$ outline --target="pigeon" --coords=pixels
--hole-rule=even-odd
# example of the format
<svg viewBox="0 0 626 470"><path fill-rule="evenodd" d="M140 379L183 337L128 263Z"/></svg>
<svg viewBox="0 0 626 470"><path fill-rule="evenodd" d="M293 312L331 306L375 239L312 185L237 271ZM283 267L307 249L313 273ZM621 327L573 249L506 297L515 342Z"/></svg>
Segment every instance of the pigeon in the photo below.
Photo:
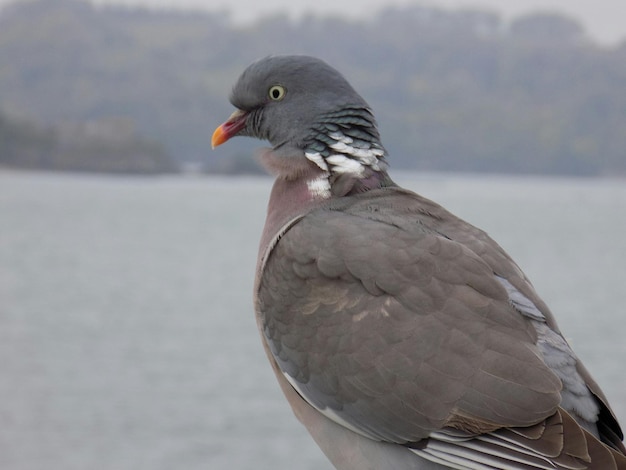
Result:
<svg viewBox="0 0 626 470"><path fill-rule="evenodd" d="M553 315L523 272L505 251L483 231L453 215L437 203L397 185L388 174L388 154L383 145L371 107L336 69L319 59L298 54L263 57L246 68L236 82L229 99L236 111L213 132L213 148L238 135L269 141L270 147L258 151L262 165L275 176L259 250L254 291L255 314L264 349L282 390L293 411L337 470L486 469L626 469L622 430L606 398L561 333Z"/></svg>

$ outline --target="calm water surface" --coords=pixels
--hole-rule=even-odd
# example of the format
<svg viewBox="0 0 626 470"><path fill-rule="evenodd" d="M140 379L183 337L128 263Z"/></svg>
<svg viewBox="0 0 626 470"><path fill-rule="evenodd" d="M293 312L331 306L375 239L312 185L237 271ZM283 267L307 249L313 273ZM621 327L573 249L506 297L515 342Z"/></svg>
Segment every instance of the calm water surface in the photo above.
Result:
<svg viewBox="0 0 626 470"><path fill-rule="evenodd" d="M264 178L123 178L0 172L0 468L15 470L261 469L331 469L328 463L289 410L272 375L260 345L250 303L256 252L271 181ZM420 176L396 173L397 181L441 203L464 218L488 231L520 264L555 313L566 336L606 392L621 422L626 424L626 374L623 367L626 350L626 185L625 181L451 176Z"/></svg>

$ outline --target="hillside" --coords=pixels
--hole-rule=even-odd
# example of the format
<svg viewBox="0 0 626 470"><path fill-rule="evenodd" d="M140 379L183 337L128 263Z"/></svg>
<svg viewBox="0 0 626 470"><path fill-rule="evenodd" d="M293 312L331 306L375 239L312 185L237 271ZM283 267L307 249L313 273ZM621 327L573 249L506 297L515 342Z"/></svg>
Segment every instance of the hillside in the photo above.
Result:
<svg viewBox="0 0 626 470"><path fill-rule="evenodd" d="M591 43L577 20L549 13L525 16L506 25L496 12L477 10L449 10L416 6L383 10L368 22L328 17L306 17L296 22L280 16L265 19L245 28L232 25L227 14L101 7L79 0L37 0L13 4L0 11L0 111L15 123L27 121L42 129L79 128L86 122L126 122L133 130L133 139L155 145L150 152L169 154L178 164L200 164L212 171L250 170L249 152L258 144L240 139L212 154L209 143L211 131L233 111L227 100L230 87L242 68L257 57L280 53L303 53L317 55L339 68L374 107L393 166L420 170L592 175L626 174L626 43L611 49ZM0 139L0 163L6 151Z"/></svg>
<svg viewBox="0 0 626 470"><path fill-rule="evenodd" d="M27 169L86 172L99 172L125 174L158 174L179 172L179 167L166 152L162 144L140 137L135 133L132 123L122 118L72 124L58 124L45 127L28 122L12 119L0 113L0 167Z"/></svg>

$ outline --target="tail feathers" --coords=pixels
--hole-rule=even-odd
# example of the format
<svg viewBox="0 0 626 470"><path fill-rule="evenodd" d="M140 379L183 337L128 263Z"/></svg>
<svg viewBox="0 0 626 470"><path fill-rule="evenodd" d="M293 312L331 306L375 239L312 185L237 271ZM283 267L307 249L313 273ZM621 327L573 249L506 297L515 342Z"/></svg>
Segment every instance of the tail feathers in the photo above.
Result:
<svg viewBox="0 0 626 470"><path fill-rule="evenodd" d="M587 442L588 451L591 458L591 463L588 468L591 470L603 470L605 469L626 470L626 456L620 452L602 443L594 437L585 431Z"/></svg>
<svg viewBox="0 0 626 470"><path fill-rule="evenodd" d="M566 411L559 409L552 416L532 427L516 428L502 428L487 434L473 435L454 429L448 428L432 434L429 439L409 446L414 453L424 458L455 469L471 469L475 468L520 470L525 469L596 470L626 470L626 456L617 449L603 443L579 425Z"/></svg>

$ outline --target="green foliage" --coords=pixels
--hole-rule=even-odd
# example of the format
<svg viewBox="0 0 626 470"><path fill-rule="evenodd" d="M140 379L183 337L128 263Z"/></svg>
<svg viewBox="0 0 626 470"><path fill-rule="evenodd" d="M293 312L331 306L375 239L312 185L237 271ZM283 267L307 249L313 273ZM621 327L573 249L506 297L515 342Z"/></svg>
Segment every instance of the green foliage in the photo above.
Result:
<svg viewBox="0 0 626 470"><path fill-rule="evenodd" d="M181 163L204 163L215 171L255 171L239 157L227 165L220 155L226 152L241 156L249 153L250 144L236 140L210 156L210 133L232 110L226 99L233 81L250 61L269 54L304 53L320 56L340 69L374 107L393 166L425 170L481 171L594 175L626 173L626 46L609 48L592 44L576 20L553 13L527 15L507 26L495 12L479 10L450 11L432 7L415 6L382 10L371 20L358 22L340 18L308 16L296 22L281 16L266 18L246 27L234 27L224 13L157 11L116 7L97 7L79 0L38 0L11 5L0 12L0 108L9 115L23 117L55 129L64 122L97 122L123 116L136 126L135 140L159 141ZM38 136L27 142L50 142L50 131L35 131L27 125L21 131Z"/></svg>

